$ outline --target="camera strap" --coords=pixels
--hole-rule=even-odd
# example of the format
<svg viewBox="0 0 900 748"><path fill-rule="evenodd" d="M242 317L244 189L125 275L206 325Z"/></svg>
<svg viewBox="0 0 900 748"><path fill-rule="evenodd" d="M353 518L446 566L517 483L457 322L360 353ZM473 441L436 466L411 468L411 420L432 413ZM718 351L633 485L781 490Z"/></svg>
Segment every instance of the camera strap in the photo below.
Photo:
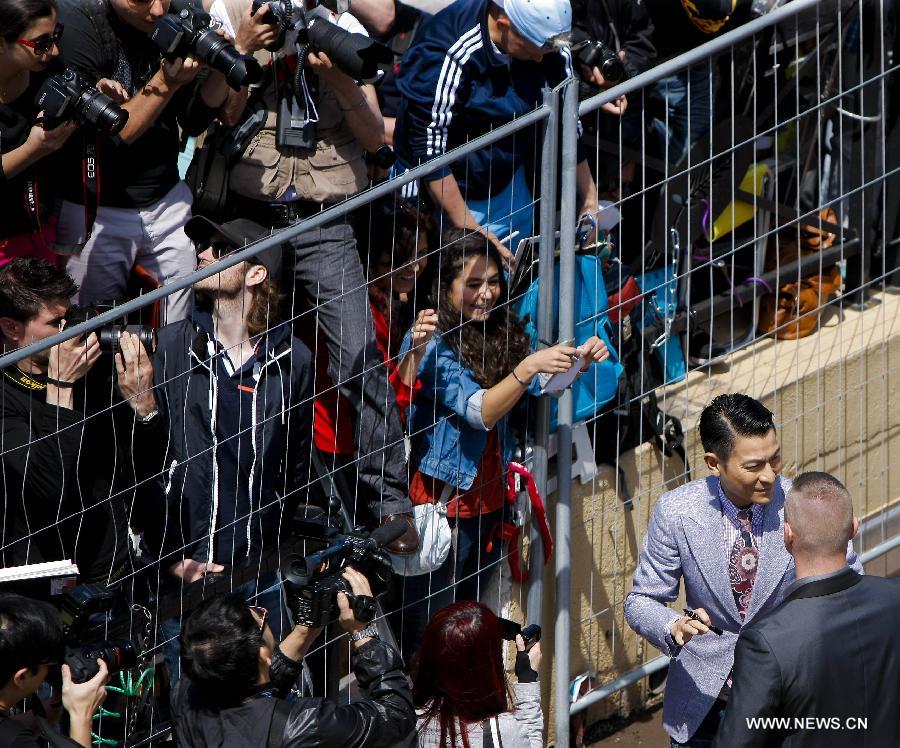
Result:
<svg viewBox="0 0 900 748"><path fill-rule="evenodd" d="M36 178L31 178L25 181L25 204L35 223L36 230L42 241L56 253L62 255L79 255L91 236L98 209L100 190L99 145L99 135L95 134L92 142L85 136L82 164L83 199L84 209L84 241L74 244L62 244L47 241L43 234L43 226L41 219L39 188Z"/></svg>

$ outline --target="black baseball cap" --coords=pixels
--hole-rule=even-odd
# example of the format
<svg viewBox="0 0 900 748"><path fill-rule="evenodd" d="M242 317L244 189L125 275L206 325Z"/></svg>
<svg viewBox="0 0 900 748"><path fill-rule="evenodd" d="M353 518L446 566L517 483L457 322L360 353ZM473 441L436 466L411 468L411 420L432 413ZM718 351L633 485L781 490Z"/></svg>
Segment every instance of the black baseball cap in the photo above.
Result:
<svg viewBox="0 0 900 748"><path fill-rule="evenodd" d="M208 247L213 240L220 239L238 250L271 234L270 230L248 219L237 219L221 224L217 224L203 216L193 216L184 227L186 235L197 245L199 252ZM279 280L282 266L282 246L276 245L260 252L251 259L256 263L266 267L270 279Z"/></svg>

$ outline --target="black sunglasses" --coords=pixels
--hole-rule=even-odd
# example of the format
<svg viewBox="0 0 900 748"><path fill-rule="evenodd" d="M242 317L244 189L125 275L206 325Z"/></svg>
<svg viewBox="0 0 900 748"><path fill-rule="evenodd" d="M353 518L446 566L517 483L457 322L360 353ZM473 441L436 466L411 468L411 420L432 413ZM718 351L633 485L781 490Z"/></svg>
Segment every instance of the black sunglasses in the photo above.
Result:
<svg viewBox="0 0 900 748"><path fill-rule="evenodd" d="M209 243L204 242L196 243L195 248L198 255L207 249L210 249L212 254L215 259L219 259L236 251L236 248L227 242L220 240Z"/></svg>
<svg viewBox="0 0 900 748"><path fill-rule="evenodd" d="M19 38L15 41L20 44L33 49L35 54L42 55L49 53L60 40L63 34L64 28L63 24L57 22L53 34L44 34L32 40Z"/></svg>

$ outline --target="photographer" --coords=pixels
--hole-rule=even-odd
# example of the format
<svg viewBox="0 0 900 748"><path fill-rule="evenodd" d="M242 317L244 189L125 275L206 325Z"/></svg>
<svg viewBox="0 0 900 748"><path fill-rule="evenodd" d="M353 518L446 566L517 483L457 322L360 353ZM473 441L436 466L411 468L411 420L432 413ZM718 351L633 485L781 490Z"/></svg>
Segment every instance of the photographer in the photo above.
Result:
<svg viewBox="0 0 900 748"><path fill-rule="evenodd" d="M501 624L496 615L482 603L466 601L453 604L439 611L428 625L412 667L413 699L419 715L418 744L419 748L454 748L467 745L476 748L491 745L506 748L540 748L543 744L543 715L541 709L539 675L541 652L539 641L529 646L521 634L516 636L515 684L510 688L503 668ZM510 694L515 700L510 705Z"/></svg>
<svg viewBox="0 0 900 748"><path fill-rule="evenodd" d="M255 116L264 119L230 172L229 205L246 217L273 229L284 228L358 192L368 185L365 151L375 152L384 146L384 127L372 84L359 84L323 51L310 50L298 43L297 25L327 22L349 33L364 34L365 30L349 12L338 16L323 5L301 6L283 2L263 4L255 12L251 0L216 0L210 11L230 34L233 29L236 48L269 63L262 84L254 89L230 92L222 117L231 126ZM299 297L316 307L316 319L323 329L328 347L330 378L349 402L357 428L359 499L377 521L386 522L398 515L410 517L411 507L406 490L402 428L382 356L375 343L364 273L351 220L339 218L313 231L294 236L285 245L291 261L287 273ZM410 518L407 532L392 544L392 553L413 553L419 542ZM289 117L278 113L290 107Z"/></svg>
<svg viewBox="0 0 900 748"><path fill-rule="evenodd" d="M138 262L161 284L195 269L194 248L182 229L191 214L191 195L186 185L179 180L177 161L180 148L179 125L187 135L197 135L206 128L225 99L227 85L223 74L207 68L205 80L200 84L198 73L203 67L194 56L160 61L160 49L147 37L156 19L168 11L170 0L62 0L59 15L67 30L60 47L66 62L92 82L104 79L100 90L119 99L129 116L126 126L114 137L78 134L64 150L65 166L60 172L63 201L59 217L58 240L74 247L87 242L68 262L67 268L80 287L79 304L124 297L131 268ZM165 297L164 320L171 322L186 316L190 309L191 291L184 290ZM96 192L93 196L85 165L90 158L90 149L96 149ZM97 213L89 240L85 236L92 209Z"/></svg>
<svg viewBox="0 0 900 748"><path fill-rule="evenodd" d="M573 43L585 39L600 43L621 59L626 77L633 77L650 69L656 63L656 51L652 40L653 26L645 5L623 0L598 0L592 3L585 0L574 0L572 4L573 26ZM598 88L608 88L621 80L606 80L598 66L587 67L576 54L576 67L580 78ZM615 114L623 113L618 111L610 111Z"/></svg>
<svg viewBox="0 0 900 748"><path fill-rule="evenodd" d="M34 256L55 264L57 258L49 244L55 240L55 222L47 209L53 204L43 193L35 215L26 203L25 196L29 184L44 187L48 182L48 157L58 151L75 130L73 123L65 123L53 129L45 129L38 120L41 114L34 102L36 94L59 55L58 43L63 29L57 22L55 0L0 0L0 150L2 154L2 167L0 171L0 203L3 207L3 220L0 226L0 265L17 256Z"/></svg>
<svg viewBox="0 0 900 748"><path fill-rule="evenodd" d="M354 674L367 699L340 706L323 699L301 698L289 703L282 698L299 676L303 658L321 630L297 625L279 646L266 622L267 610L249 606L235 595L214 597L198 607L187 621L182 638L184 673L175 701L175 726L179 744L186 747L214 745L247 746L300 746L372 748L401 745L414 728L414 711L399 652L378 638L373 629L355 618L347 595L339 591L340 625L352 638ZM343 575L355 596L372 596L366 577L348 566Z"/></svg>
<svg viewBox="0 0 900 748"><path fill-rule="evenodd" d="M0 745L15 748L39 748L47 745L47 741L39 740L28 728L26 722L9 716L10 710L36 693L47 677L50 667L62 662L64 652L63 628L57 611L48 603L36 601L17 594L3 593L0 597L0 695ZM62 701L70 719L70 738L84 748L92 748L91 728L93 715L105 698L108 669L105 660L98 659L99 672L90 680L79 684L73 683L68 665L62 664Z"/></svg>
<svg viewBox="0 0 900 748"><path fill-rule="evenodd" d="M69 340L25 358L0 372L0 427L2 431L2 479L5 490L3 565L16 565L72 558L78 564L81 581L109 584L129 571L128 532L131 493L120 489L135 486L133 452L141 455L143 439L151 439L157 419L151 392L152 368L138 336L124 331L117 339L118 353L103 357L97 333ZM0 334L4 353L49 337L62 329L77 285L65 271L33 258L17 258L0 269ZM115 397L114 381L122 398ZM90 449L89 460L82 449Z"/></svg>

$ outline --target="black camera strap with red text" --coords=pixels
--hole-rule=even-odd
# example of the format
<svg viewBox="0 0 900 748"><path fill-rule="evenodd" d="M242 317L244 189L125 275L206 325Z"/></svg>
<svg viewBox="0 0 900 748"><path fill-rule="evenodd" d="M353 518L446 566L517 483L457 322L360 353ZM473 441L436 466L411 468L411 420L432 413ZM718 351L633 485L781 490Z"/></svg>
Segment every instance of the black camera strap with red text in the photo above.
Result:
<svg viewBox="0 0 900 748"><path fill-rule="evenodd" d="M37 233L45 244L58 254L65 255L78 255L91 237L98 209L100 196L99 135L95 134L92 142L85 136L84 143L82 165L82 174L84 217L84 240L76 244L62 244L47 241L43 234L43 225L41 221L39 186L36 177L28 178L25 183L25 206L35 222Z"/></svg>

